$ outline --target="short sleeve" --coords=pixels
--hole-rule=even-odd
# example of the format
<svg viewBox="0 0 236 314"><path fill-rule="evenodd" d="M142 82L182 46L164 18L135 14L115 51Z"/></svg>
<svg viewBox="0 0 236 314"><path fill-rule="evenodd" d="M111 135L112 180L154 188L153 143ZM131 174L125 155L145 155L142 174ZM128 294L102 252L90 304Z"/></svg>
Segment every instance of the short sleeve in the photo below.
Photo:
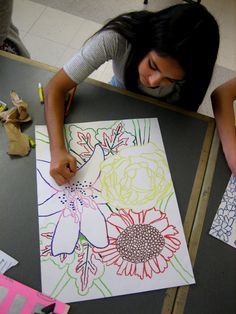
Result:
<svg viewBox="0 0 236 314"><path fill-rule="evenodd" d="M96 34L88 40L75 56L66 63L63 67L64 70L71 79L78 84L88 77L91 73L97 69L104 63L109 60L118 59L124 54L126 46L126 41L124 37L114 31L109 30L105 30Z"/></svg>

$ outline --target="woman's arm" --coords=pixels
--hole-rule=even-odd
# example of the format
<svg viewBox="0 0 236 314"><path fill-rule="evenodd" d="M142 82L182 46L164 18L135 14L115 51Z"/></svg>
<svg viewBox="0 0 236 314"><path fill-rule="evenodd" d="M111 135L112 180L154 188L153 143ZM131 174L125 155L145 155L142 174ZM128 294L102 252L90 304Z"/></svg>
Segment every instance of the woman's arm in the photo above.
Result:
<svg viewBox="0 0 236 314"><path fill-rule="evenodd" d="M59 185L65 184L67 182L73 177L76 171L76 160L67 150L64 141L64 136L63 129L64 123L65 103L65 99L68 92L70 90L76 86L76 83L70 79L62 68L49 82L45 90L45 117L47 125L49 135L50 143L51 159L50 172L51 175Z"/></svg>
<svg viewBox="0 0 236 314"><path fill-rule="evenodd" d="M211 96L212 104L213 109L218 130L220 139L221 139L223 150L229 167L234 175L236 175L236 139L235 118L234 114L233 101L236 100L236 77L218 87L214 90Z"/></svg>
<svg viewBox="0 0 236 314"><path fill-rule="evenodd" d="M50 141L51 159L50 173L51 175L59 185L65 184L67 182L72 178L76 171L76 160L72 155L68 153L65 146L63 133L64 117L64 109L65 98L69 90L70 90L80 83L102 64L106 61L116 58L123 54L126 46L126 40L116 33L112 31L104 31L89 39L74 57L69 60L64 66L49 82L45 91L45 116L49 134Z"/></svg>

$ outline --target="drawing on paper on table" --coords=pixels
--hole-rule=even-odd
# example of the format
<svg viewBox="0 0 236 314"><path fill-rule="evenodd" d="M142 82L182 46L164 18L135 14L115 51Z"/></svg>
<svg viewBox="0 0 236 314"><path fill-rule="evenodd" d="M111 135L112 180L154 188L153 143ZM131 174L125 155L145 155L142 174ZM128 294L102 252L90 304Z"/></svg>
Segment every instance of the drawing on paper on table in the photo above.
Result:
<svg viewBox="0 0 236 314"><path fill-rule="evenodd" d="M46 126L36 126L37 185L42 287L43 292L64 302L71 302L152 290L195 283L185 239L177 202L157 118L145 119L65 124L65 140L68 150L76 157L78 168L76 175L68 184L59 187L49 175L50 160L49 141Z"/></svg>
<svg viewBox="0 0 236 314"><path fill-rule="evenodd" d="M216 238L236 248L236 177L232 175L229 181L223 196L219 207L214 219L209 233Z"/></svg>

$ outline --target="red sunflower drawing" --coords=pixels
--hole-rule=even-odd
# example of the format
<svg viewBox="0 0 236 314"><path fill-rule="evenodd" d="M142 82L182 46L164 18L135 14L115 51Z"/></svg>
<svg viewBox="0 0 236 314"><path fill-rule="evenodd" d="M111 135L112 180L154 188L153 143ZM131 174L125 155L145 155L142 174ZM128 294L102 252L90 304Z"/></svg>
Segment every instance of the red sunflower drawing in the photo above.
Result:
<svg viewBox="0 0 236 314"><path fill-rule="evenodd" d="M180 248L181 242L175 236L180 232L172 225L170 225L166 214L154 208L137 213L133 212L131 209L127 211L123 209L116 213L114 213L107 219L107 223L109 239L109 245L105 248L100 249L95 247L93 249L96 254L96 258L101 260L106 266L114 265L118 266L117 275L133 276L135 275L142 279L147 278L152 278L153 273L157 274L165 272L168 267L168 263L176 251Z"/></svg>

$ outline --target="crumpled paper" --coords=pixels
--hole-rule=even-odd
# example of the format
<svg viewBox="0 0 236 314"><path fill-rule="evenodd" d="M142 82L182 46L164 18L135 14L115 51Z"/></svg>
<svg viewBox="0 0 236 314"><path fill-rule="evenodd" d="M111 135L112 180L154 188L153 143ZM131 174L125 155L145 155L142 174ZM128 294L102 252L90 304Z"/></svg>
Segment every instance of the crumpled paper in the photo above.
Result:
<svg viewBox="0 0 236 314"><path fill-rule="evenodd" d="M11 100L14 106L10 109L6 111L0 112L0 119L3 123L8 139L8 154L12 155L25 156L29 153L30 149L29 137L21 132L20 124L28 122L32 120L28 112L28 104L22 100L15 91L11 91L10 94Z"/></svg>

